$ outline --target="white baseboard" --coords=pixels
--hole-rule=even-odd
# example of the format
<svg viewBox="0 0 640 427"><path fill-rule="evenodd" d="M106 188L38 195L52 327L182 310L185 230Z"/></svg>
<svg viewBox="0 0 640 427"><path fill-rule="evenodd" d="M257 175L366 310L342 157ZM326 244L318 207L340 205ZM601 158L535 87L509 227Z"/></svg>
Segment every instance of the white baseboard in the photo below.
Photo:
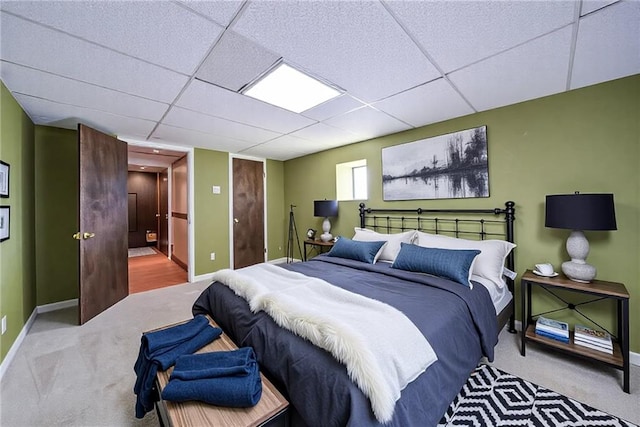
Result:
<svg viewBox="0 0 640 427"><path fill-rule="evenodd" d="M71 307L77 306L78 302L78 298L39 306L34 309L16 339L11 346L9 351L0 365L0 381L22 343L33 324L38 314L49 312Z"/></svg>
<svg viewBox="0 0 640 427"><path fill-rule="evenodd" d="M59 310L67 308L74 307L78 305L78 298L72 299L38 306L36 308L38 314L43 313Z"/></svg>
<svg viewBox="0 0 640 427"><path fill-rule="evenodd" d="M195 282L204 281L206 280L211 281L214 273L205 273L207 274L197 275L199 276L194 276L193 279L192 283Z"/></svg>
<svg viewBox="0 0 640 427"><path fill-rule="evenodd" d="M268 263L275 264L284 264L288 262L288 258L286 257L282 257L280 258L268 261ZM294 262L298 262L300 260L293 259Z"/></svg>
<svg viewBox="0 0 640 427"><path fill-rule="evenodd" d="M0 382L4 374L7 370L19 348L33 324L37 315L37 306L32 312L24 326L14 342L11 346L6 356L0 365Z"/></svg>
<svg viewBox="0 0 640 427"><path fill-rule="evenodd" d="M640 353L636 353L631 351L629 353L629 363L632 365L636 366L640 366ZM515 327L517 331L521 331L522 329L522 322L517 320L516 320L514 324Z"/></svg>

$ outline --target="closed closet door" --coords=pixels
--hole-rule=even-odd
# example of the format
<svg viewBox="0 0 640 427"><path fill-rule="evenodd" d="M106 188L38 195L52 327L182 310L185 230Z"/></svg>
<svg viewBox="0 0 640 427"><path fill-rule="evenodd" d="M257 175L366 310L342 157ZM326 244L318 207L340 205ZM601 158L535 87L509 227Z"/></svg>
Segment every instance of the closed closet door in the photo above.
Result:
<svg viewBox="0 0 640 427"><path fill-rule="evenodd" d="M264 162L237 158L233 158L232 164L233 172L233 251L234 269L240 268L264 262L266 254L264 228Z"/></svg>

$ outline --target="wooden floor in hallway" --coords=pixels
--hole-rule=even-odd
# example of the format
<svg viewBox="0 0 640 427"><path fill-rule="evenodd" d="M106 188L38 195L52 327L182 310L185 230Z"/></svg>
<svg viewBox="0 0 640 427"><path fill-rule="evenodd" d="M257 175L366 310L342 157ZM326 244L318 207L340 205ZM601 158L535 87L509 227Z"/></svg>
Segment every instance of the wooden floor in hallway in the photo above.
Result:
<svg viewBox="0 0 640 427"><path fill-rule="evenodd" d="M128 260L129 286L129 294L137 293L183 283L187 282L187 272L160 252L154 248L156 254L143 256L131 257Z"/></svg>

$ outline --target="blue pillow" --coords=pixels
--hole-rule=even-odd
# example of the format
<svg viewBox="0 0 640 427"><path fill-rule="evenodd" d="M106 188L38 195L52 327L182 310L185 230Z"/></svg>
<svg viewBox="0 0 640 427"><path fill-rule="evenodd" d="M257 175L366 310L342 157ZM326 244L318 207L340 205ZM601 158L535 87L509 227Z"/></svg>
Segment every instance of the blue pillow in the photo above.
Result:
<svg viewBox="0 0 640 427"><path fill-rule="evenodd" d="M393 268L416 272L421 272L449 279L471 288L469 279L472 266L475 258L482 251L476 250L457 250L423 247L411 244L402 243L400 252L392 265Z"/></svg>
<svg viewBox="0 0 640 427"><path fill-rule="evenodd" d="M381 250L387 242L385 241L373 241L369 242L363 241L356 241L340 236L332 248L327 254L328 256L344 258L356 260L372 264L376 261Z"/></svg>

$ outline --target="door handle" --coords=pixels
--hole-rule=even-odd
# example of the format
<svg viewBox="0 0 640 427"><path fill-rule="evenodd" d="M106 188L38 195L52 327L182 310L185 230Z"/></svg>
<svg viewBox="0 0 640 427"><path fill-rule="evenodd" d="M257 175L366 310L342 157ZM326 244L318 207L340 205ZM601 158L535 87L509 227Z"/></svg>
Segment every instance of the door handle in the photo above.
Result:
<svg viewBox="0 0 640 427"><path fill-rule="evenodd" d="M87 232L83 233L77 232L72 235L73 239L79 240L86 239L84 240L95 237L95 234L93 233Z"/></svg>
<svg viewBox="0 0 640 427"><path fill-rule="evenodd" d="M233 219L235 220L233 220L235 224L238 224L239 222L240 221L236 218Z"/></svg>

